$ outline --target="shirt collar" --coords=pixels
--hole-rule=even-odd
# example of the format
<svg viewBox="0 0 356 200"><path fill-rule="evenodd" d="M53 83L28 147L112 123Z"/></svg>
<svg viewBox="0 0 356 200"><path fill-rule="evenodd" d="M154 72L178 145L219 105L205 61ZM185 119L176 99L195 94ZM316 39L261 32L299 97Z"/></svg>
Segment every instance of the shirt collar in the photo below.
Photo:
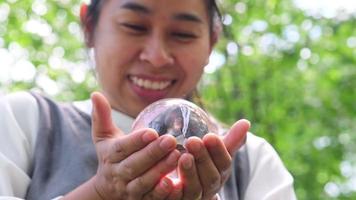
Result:
<svg viewBox="0 0 356 200"><path fill-rule="evenodd" d="M114 122L115 125L119 128L125 133L130 133L131 131L131 127L135 119L123 113L116 110L112 109L112 118ZM92 110L92 104L91 100L87 100L83 101L77 101L73 102L73 105L80 110L85 113L91 116Z"/></svg>

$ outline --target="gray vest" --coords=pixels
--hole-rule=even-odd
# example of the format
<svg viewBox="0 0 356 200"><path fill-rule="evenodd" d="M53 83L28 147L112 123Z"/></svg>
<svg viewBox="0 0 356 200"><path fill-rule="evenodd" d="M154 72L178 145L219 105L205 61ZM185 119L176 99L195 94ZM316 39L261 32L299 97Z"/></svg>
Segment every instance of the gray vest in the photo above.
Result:
<svg viewBox="0 0 356 200"><path fill-rule="evenodd" d="M26 200L48 200L66 194L95 175L97 168L97 158L95 150L91 137L91 120L89 115L80 111L71 104L59 104L49 99L34 93L31 93L36 99L39 106L39 132L38 132L32 169L30 175L32 180L27 192ZM222 189L219 195L225 200L242 200L248 183L249 171L247 152L241 149L234 158L232 175Z"/></svg>

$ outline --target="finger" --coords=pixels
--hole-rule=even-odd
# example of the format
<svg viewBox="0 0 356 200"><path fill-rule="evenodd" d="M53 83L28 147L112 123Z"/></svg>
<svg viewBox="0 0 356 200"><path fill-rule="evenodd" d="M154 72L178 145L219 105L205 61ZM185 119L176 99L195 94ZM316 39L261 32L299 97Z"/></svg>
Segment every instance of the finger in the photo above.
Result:
<svg viewBox="0 0 356 200"><path fill-rule="evenodd" d="M170 193L168 197L165 199L170 200L178 200L182 199L183 193L183 186L182 182L178 182L180 183L173 184L173 188Z"/></svg>
<svg viewBox="0 0 356 200"><path fill-rule="evenodd" d="M119 138L113 142L112 148L113 147L112 153L110 153L109 161L113 163L115 163L119 162L123 160L135 152L140 150L153 141L159 137L156 131L155 131L151 129L139 129L139 130Z"/></svg>
<svg viewBox="0 0 356 200"><path fill-rule="evenodd" d="M118 174L115 174L119 176L128 182L138 177L158 163L158 162L172 151L175 150L176 145L176 141L174 137L170 135L164 135L152 142L142 149L132 154L124 160L117 165L115 165L114 171Z"/></svg>
<svg viewBox="0 0 356 200"><path fill-rule="evenodd" d="M221 138L218 136L214 134L208 134L204 136L203 140L204 144L208 151L210 156L214 163L221 176L221 183L225 182L229 176L231 172L231 169L232 159L223 142Z"/></svg>
<svg viewBox="0 0 356 200"><path fill-rule="evenodd" d="M148 193L144 196L143 200L159 200L166 199L169 195L172 189L173 189L173 185L172 181L165 177L163 177L160 181L155 187L153 191Z"/></svg>
<svg viewBox="0 0 356 200"><path fill-rule="evenodd" d="M231 128L223 139L223 141L228 151L231 156L234 154L237 149L243 145L246 139L246 134L250 127L250 123L248 120L244 119L237 121Z"/></svg>
<svg viewBox="0 0 356 200"><path fill-rule="evenodd" d="M203 194L203 198L206 199L215 195L218 191L221 185L221 179L220 172L219 172L210 156L210 155L203 142L200 138L194 137L192 137L187 140L186 145L188 152L190 153L194 156L195 162L196 167L202 188Z"/></svg>
<svg viewBox="0 0 356 200"><path fill-rule="evenodd" d="M114 124L112 120L111 113L111 108L109 103L107 99L102 94L98 92L94 92L91 96L92 101L93 105L92 118L92 135L94 144L95 144L100 141L108 138L112 138L115 136L122 134L122 133Z"/></svg>
<svg viewBox="0 0 356 200"><path fill-rule="evenodd" d="M199 177L196 168L193 155L192 155L188 153L184 153L181 157L178 162L180 178L183 185L183 199L185 200L198 199L202 197L202 187L200 184Z"/></svg>
<svg viewBox="0 0 356 200"><path fill-rule="evenodd" d="M178 150L174 150L160 162L152 168L150 169L142 175L133 180L127 184L127 188L129 192L135 199L139 199L148 192L150 196L154 195L164 195L166 191L161 189L159 183L156 192L154 186L164 177L171 171L177 167L178 161L180 154ZM169 191L173 188L172 183L166 181L161 184L167 183L164 185L160 185L162 186L169 187ZM167 189L166 187L162 189ZM167 194L165 197L169 195ZM149 192L152 191L154 192Z"/></svg>

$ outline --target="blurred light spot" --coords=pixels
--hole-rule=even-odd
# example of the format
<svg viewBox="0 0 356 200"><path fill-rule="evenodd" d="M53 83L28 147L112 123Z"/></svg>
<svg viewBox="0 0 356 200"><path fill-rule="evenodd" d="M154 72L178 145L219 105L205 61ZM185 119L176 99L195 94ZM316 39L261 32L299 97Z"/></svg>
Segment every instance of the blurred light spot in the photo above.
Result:
<svg viewBox="0 0 356 200"><path fill-rule="evenodd" d="M209 58L209 62L208 65L205 66L204 71L204 72L209 74L213 73L218 69L220 68L225 64L226 60L225 56L222 54L215 51L213 51Z"/></svg>
<svg viewBox="0 0 356 200"><path fill-rule="evenodd" d="M56 14L56 18L59 20L65 20L67 17L67 11L63 9L59 10Z"/></svg>
<svg viewBox="0 0 356 200"><path fill-rule="evenodd" d="M254 50L251 46L247 45L245 46L243 46L242 49L242 54L246 56L250 56L254 54Z"/></svg>
<svg viewBox="0 0 356 200"><path fill-rule="evenodd" d="M37 15L42 16L46 14L48 10L45 3L45 0L36 0L32 5L32 11L37 14Z"/></svg>
<svg viewBox="0 0 356 200"><path fill-rule="evenodd" d="M350 48L355 48L356 46L356 37L349 37L347 40L347 46Z"/></svg>
<svg viewBox="0 0 356 200"><path fill-rule="evenodd" d="M36 34L42 37L45 37L51 34L52 30L51 26L47 24L44 20L32 19L31 19L27 21L24 26L24 30L31 33Z"/></svg>
<svg viewBox="0 0 356 200"><path fill-rule="evenodd" d="M240 14L242 14L246 12L246 4L242 2L239 2L235 4L235 11Z"/></svg>
<svg viewBox="0 0 356 200"><path fill-rule="evenodd" d="M268 23L265 21L261 20L257 20L253 22L252 25L253 30L257 32L261 32L265 31L268 27Z"/></svg>
<svg viewBox="0 0 356 200"><path fill-rule="evenodd" d="M280 17L276 15L272 15L270 18L270 20L269 20L272 25L278 25L280 22Z"/></svg>
<svg viewBox="0 0 356 200"><path fill-rule="evenodd" d="M72 8L71 11L74 16L79 16L80 6L79 4L75 4L70 7Z"/></svg>
<svg viewBox="0 0 356 200"><path fill-rule="evenodd" d="M60 58L56 56L52 55L52 57L51 55L48 61L50 68L55 69L61 69L63 67L62 64L62 58Z"/></svg>
<svg viewBox="0 0 356 200"><path fill-rule="evenodd" d="M82 33L81 28L79 24L75 22L71 22L70 24L69 22L68 28L69 32L78 38L82 38Z"/></svg>
<svg viewBox="0 0 356 200"><path fill-rule="evenodd" d="M327 147L331 144L331 140L330 137L326 136L321 136L323 137L320 137L314 140L313 143L314 147L319 150L323 149Z"/></svg>
<svg viewBox="0 0 356 200"><path fill-rule="evenodd" d="M260 39L259 43L259 47L262 52L263 53L269 56L279 57L278 53L282 51L289 51L293 49L294 51L295 47L293 44L293 43L287 41L277 36L276 34L272 33L265 33Z"/></svg>
<svg viewBox="0 0 356 200"><path fill-rule="evenodd" d="M233 21L233 20L232 16L227 14L227 15L224 16L223 20L223 24L226 25L231 25Z"/></svg>
<svg viewBox="0 0 356 200"><path fill-rule="evenodd" d="M0 58L1 64L0 82L2 83L6 83L10 81L10 74L11 66L13 65L14 59L13 57L7 49L4 49L0 48Z"/></svg>
<svg viewBox="0 0 356 200"><path fill-rule="evenodd" d="M230 41L227 45L226 49L229 55L237 55L238 53L238 49L239 49L237 44L234 42Z"/></svg>
<svg viewBox="0 0 356 200"><path fill-rule="evenodd" d="M44 38L44 42L47 44L52 45L56 43L57 43L58 39L57 35L56 34L52 32L52 33Z"/></svg>
<svg viewBox="0 0 356 200"><path fill-rule="evenodd" d="M302 29L306 31L309 31L313 26L313 24L311 20L307 19L303 21L301 25Z"/></svg>
<svg viewBox="0 0 356 200"><path fill-rule="evenodd" d="M303 10L310 15L314 16L318 16L321 15L326 18L333 18L337 16L339 14L350 14L350 15L356 12L356 5L354 0L294 0L294 2L299 8Z"/></svg>
<svg viewBox="0 0 356 200"><path fill-rule="evenodd" d="M340 195L340 191L339 187L336 183L330 182L329 182L325 185L324 190L330 197L334 197L334 198L339 196Z"/></svg>
<svg viewBox="0 0 356 200"><path fill-rule="evenodd" d="M310 63L315 65L316 64L320 61L320 56L314 53L313 53L310 59Z"/></svg>
<svg viewBox="0 0 356 200"><path fill-rule="evenodd" d="M10 6L6 3L2 3L0 6L0 22L5 22L8 18L8 16L10 12Z"/></svg>
<svg viewBox="0 0 356 200"><path fill-rule="evenodd" d="M306 61L304 60L298 60L297 64L297 68L301 71L305 71L308 67L308 65Z"/></svg>
<svg viewBox="0 0 356 200"><path fill-rule="evenodd" d="M42 74L38 76L36 80L36 84L40 87L48 94L53 96L59 93L59 88L56 82L51 79L47 76L43 74Z"/></svg>
<svg viewBox="0 0 356 200"><path fill-rule="evenodd" d="M64 48L60 46L59 47L55 47L53 50L53 52L52 52L54 56L61 58L64 56L65 52Z"/></svg>
<svg viewBox="0 0 356 200"><path fill-rule="evenodd" d="M322 34L322 31L320 26L315 26L310 30L309 34L309 38L313 40L316 40L320 38Z"/></svg>
<svg viewBox="0 0 356 200"><path fill-rule="evenodd" d="M290 42L295 43L299 41L300 37L300 35L298 31L298 27L294 25L288 25L284 28L283 33L283 35L286 40Z"/></svg>
<svg viewBox="0 0 356 200"><path fill-rule="evenodd" d="M76 64L72 66L72 71L71 69L70 74L71 76L73 81L77 83L80 83L84 82L86 73L86 67L82 65L85 65L85 63L80 63L82 64Z"/></svg>
<svg viewBox="0 0 356 200"><path fill-rule="evenodd" d="M25 21L26 20L27 22L28 18L27 13L28 11L26 6L26 10L23 8L17 6L16 9L12 9L11 12L13 12L13 15L15 15L17 19Z"/></svg>
<svg viewBox="0 0 356 200"><path fill-rule="evenodd" d="M15 42L11 42L8 48L9 51L13 56L15 60L26 59L28 59L29 56L27 55L29 54L27 49L22 48L19 44Z"/></svg>
<svg viewBox="0 0 356 200"><path fill-rule="evenodd" d="M353 168L354 170L354 168L350 162L351 161L342 161L340 165L340 169L343 176L346 177L351 177L353 175L354 171Z"/></svg>
<svg viewBox="0 0 356 200"><path fill-rule="evenodd" d="M66 5L70 3L70 0L59 0L60 3Z"/></svg>
<svg viewBox="0 0 356 200"><path fill-rule="evenodd" d="M350 135L347 133L341 133L343 134L339 134L338 139L341 144L345 145L350 143L351 139Z"/></svg>
<svg viewBox="0 0 356 200"><path fill-rule="evenodd" d="M10 75L12 80L17 81L22 81L26 82L28 81L32 81L36 74L36 69L35 67L30 61L26 60L21 60L17 62L16 63L11 69L11 71Z"/></svg>
<svg viewBox="0 0 356 200"><path fill-rule="evenodd" d="M281 23L287 25L287 24L291 24L291 18L289 14L287 13L283 13L281 16Z"/></svg>
<svg viewBox="0 0 356 200"><path fill-rule="evenodd" d="M306 60L310 58L312 54L310 49L308 48L302 48L300 52L300 57L304 60Z"/></svg>
<svg viewBox="0 0 356 200"><path fill-rule="evenodd" d="M354 172L354 175L348 180L348 184L347 184L350 190L354 192L356 191L356 176ZM355 169L354 167L353 169Z"/></svg>
<svg viewBox="0 0 356 200"><path fill-rule="evenodd" d="M251 34L252 34L253 30L251 26L246 26L242 29L241 34L242 35L247 38L250 38Z"/></svg>
<svg viewBox="0 0 356 200"><path fill-rule="evenodd" d="M81 60L87 60L88 56L88 53L86 49L84 48L79 48L81 49L77 49L75 53L76 58L80 59Z"/></svg>

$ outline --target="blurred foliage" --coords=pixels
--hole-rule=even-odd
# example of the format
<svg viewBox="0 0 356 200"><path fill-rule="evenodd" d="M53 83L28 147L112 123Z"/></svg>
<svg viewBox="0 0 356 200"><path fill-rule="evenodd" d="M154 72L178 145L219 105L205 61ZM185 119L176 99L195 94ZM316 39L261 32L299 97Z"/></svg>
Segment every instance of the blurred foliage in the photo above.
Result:
<svg viewBox="0 0 356 200"><path fill-rule="evenodd" d="M249 118L252 123L252 132L263 137L271 143L281 155L282 159L295 178L295 183L298 199L356 199L356 144L356 28L356 13L349 15L344 12L340 12L332 18L319 15L312 15L299 9L289 0L224 0L221 6L224 14L224 34L214 53L225 64L206 73L200 87L206 105L220 120L229 124L240 118ZM33 88L43 91L59 100L85 99L97 86L87 58L89 54L83 45L83 41L78 20L80 0L0 0L0 92L4 93Z"/></svg>

